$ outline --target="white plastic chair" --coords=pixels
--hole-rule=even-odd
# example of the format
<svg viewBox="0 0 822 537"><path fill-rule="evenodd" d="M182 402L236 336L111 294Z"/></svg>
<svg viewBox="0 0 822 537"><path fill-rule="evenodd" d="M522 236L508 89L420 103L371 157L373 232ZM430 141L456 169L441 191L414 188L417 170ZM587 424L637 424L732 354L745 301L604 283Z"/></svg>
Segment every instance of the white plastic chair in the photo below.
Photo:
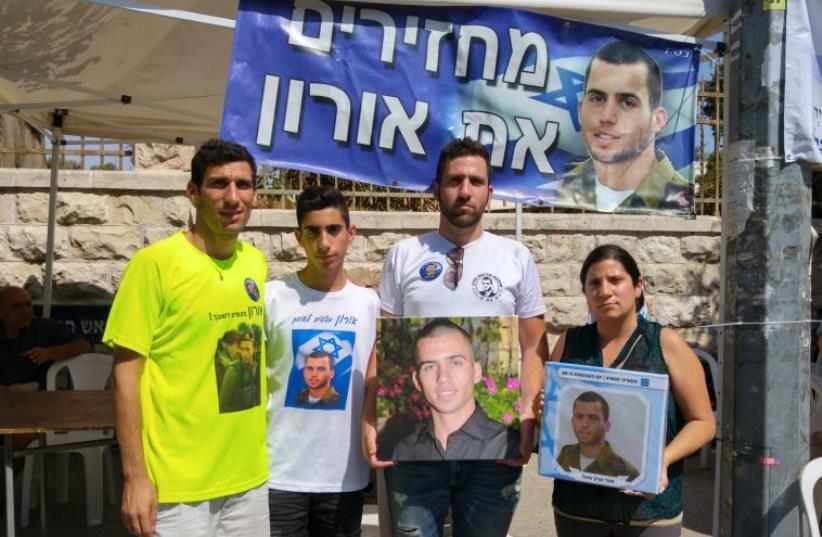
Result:
<svg viewBox="0 0 822 537"><path fill-rule="evenodd" d="M800 475L800 486L803 509L807 516L811 532L811 537L821 537L818 517L814 501L814 488L816 483L822 476L822 458L817 458L808 462L803 468Z"/></svg>
<svg viewBox="0 0 822 537"><path fill-rule="evenodd" d="M102 520L103 484L103 466L105 462L109 503L116 503L113 476L113 467L109 446L104 445L58 452L57 457L57 503L64 503L68 502L68 487L69 453L77 453L83 456L85 476L86 498L86 521L89 526L100 524ZM47 371L46 390L55 390L57 374L64 369L68 370L74 390L101 390L107 388L112 368L112 355L98 353L86 353L70 359L55 362ZM43 467L41 456L26 456L22 486L20 524L22 528L28 526L35 464L42 473ZM113 439L113 430L102 431L73 431L61 433L45 433L45 445L49 446L106 439ZM45 482L41 479L41 486Z"/></svg>
<svg viewBox="0 0 822 537"><path fill-rule="evenodd" d="M709 368L713 385L717 409L713 412L715 421L718 427L719 422L717 412L720 407L721 387L721 376L718 363L715 357L706 351L699 349L692 349L698 358L706 363ZM708 467L708 457L711 443L709 442L702 446L700 453L700 468L705 469Z"/></svg>

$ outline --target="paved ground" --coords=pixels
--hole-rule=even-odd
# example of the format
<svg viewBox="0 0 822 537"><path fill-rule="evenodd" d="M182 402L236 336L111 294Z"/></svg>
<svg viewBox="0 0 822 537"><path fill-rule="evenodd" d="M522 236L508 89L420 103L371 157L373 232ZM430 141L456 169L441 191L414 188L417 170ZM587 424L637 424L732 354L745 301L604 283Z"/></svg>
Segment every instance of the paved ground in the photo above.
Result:
<svg viewBox="0 0 822 537"><path fill-rule="evenodd" d="M550 501L553 487L553 480L538 476L536 460L527 466L524 476L523 495L517 510L509 535L513 537L556 537ZM706 537L711 535L711 520L713 489L713 469L699 470L697 457L687 461L684 491L686 504L683 537Z"/></svg>
<svg viewBox="0 0 822 537"><path fill-rule="evenodd" d="M39 516L36 510L31 511L32 526L25 529L18 529L17 536L24 537L58 536L63 537L128 537L120 522L118 506L106 504L103 523L97 527L85 528L85 509L81 458L72 455L71 466L72 485L68 504L60 505L54 503L53 491L49 491L48 504L48 529L43 533L39 527ZM523 495L509 533L511 537L556 537L550 505L552 480L537 476L537 465L533 462L526 467L523 486ZM685 496L686 506L683 537L710 537L713 491L712 479L713 469L704 470L698 469L697 458L690 458L686 467ZM366 506L363 522L363 537L379 537L376 506ZM115 460L116 466L120 460Z"/></svg>

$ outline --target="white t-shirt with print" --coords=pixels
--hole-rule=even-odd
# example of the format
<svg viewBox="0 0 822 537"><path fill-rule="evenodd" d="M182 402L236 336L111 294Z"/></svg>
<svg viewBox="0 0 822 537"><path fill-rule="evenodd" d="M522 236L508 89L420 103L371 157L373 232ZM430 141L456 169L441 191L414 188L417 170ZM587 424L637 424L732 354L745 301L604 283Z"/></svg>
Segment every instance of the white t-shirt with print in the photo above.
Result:
<svg viewBox="0 0 822 537"><path fill-rule="evenodd" d="M268 422L269 488L297 492L348 492L364 488L368 484L369 467L361 452L360 421L365 389L365 376L370 355L375 340L376 318L379 314L379 301L374 291L348 282L342 290L328 293L308 288L294 273L266 283L265 292L266 314L265 318L268 385ZM334 358L334 375L330 382L332 389L319 402L309 396L303 374L306 356L317 350L325 351Z"/></svg>
<svg viewBox="0 0 822 537"><path fill-rule="evenodd" d="M444 316L492 316L517 314L520 318L531 318L545 313L546 309L534 260L525 246L513 240L485 232L478 238L464 246L462 277L454 291L445 285L444 278L450 263L446 255L455 245L440 235L436 230L419 236L406 239L392 246L387 255L382 274L379 290L382 309L394 315L427 317Z"/></svg>

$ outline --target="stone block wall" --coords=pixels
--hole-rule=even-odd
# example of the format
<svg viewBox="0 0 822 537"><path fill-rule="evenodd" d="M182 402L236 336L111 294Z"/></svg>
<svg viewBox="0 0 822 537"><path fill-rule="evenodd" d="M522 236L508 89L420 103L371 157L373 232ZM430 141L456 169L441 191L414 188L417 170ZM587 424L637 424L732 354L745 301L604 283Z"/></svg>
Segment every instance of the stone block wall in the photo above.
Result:
<svg viewBox="0 0 822 537"><path fill-rule="evenodd" d="M587 311L577 274L587 252L599 244L616 243L628 249L636 258L647 281L646 295L652 317L664 324L682 328L689 341L711 350L715 345L715 331L695 327L718 320L720 221L712 216L687 219L668 217L588 214L524 214L522 239L534 256L540 274L543 295L549 310L545 320L552 340L566 327L585 322ZM61 171L56 213L54 299L56 304L106 304L111 301L126 263L136 250L185 227L192 217L191 206L183 194L188 174L170 171L143 172ZM42 292L47 227L49 170L0 170L0 285L25 285L37 299ZM384 254L396 240L436 228L438 214L354 212L351 219L360 231L348 253L347 264L350 277L370 287L378 284ZM292 232L297 222L292 211L268 209L255 211L242 237L267 253L270 278L302 268L305 258ZM487 214L484 219L487 230L513 238L516 230L513 214Z"/></svg>

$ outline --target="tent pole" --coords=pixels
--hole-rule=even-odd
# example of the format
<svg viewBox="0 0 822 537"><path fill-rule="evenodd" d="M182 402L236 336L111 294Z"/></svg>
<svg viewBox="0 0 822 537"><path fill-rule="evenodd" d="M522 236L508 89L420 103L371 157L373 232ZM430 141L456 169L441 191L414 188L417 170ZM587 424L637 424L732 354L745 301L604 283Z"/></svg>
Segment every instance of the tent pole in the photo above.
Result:
<svg viewBox="0 0 822 537"><path fill-rule="evenodd" d="M522 242L523 215L521 203L515 203L515 237L517 242Z"/></svg>
<svg viewBox="0 0 822 537"><path fill-rule="evenodd" d="M54 239L56 223L56 209L58 182L58 175L60 164L60 156L63 139L62 127L65 110L55 109L52 118L52 144L49 197L46 254L43 299L43 317L51 318L54 248Z"/></svg>

